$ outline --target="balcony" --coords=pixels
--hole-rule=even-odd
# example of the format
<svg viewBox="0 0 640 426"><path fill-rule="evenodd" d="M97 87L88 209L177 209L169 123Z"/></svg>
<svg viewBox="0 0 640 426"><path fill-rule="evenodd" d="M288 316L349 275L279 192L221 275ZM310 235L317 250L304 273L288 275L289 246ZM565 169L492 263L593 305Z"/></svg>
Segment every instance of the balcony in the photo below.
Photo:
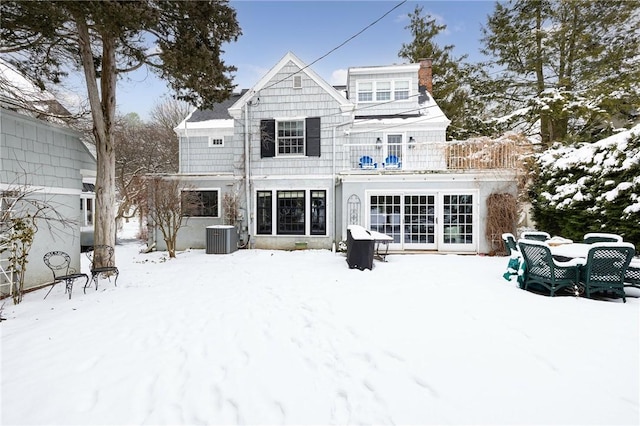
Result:
<svg viewBox="0 0 640 426"><path fill-rule="evenodd" d="M496 141L475 140L460 142L453 141L437 143L429 142L425 143L381 144L343 144L342 171L356 171L365 173L449 171L515 169L520 167L522 155L527 151L525 145L510 140L506 141Z"/></svg>

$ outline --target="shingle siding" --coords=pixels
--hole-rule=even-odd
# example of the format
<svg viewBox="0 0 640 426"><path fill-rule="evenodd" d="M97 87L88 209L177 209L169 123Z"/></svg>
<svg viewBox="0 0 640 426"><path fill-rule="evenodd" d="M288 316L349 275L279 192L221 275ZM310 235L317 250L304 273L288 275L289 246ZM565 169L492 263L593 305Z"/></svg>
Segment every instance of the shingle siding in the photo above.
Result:
<svg viewBox="0 0 640 426"><path fill-rule="evenodd" d="M0 144L0 155L2 159L1 182L7 183L16 182L39 186L52 187L62 187L80 189L82 180L79 169L95 167L95 163L75 132L2 109L2 140ZM72 176L75 180L68 180Z"/></svg>
<svg viewBox="0 0 640 426"><path fill-rule="evenodd" d="M269 175L317 175L330 174L332 170L332 128L341 123L342 117L339 113L339 105L337 101L304 72L299 73L302 77L302 88L294 89L291 75L301 70L291 61L285 66L254 96L255 104L249 107L250 127L251 173L258 176ZM260 119L297 118L320 117L321 157L310 157L304 156L288 157L278 156L271 158L260 158ZM245 132L243 120L236 120L234 134L243 137Z"/></svg>

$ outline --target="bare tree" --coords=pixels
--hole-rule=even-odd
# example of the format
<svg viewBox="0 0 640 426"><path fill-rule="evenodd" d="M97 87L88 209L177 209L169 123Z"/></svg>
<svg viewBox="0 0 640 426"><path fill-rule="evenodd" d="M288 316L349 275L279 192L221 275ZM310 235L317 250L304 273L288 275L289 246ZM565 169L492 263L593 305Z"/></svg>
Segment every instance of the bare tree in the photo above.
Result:
<svg viewBox="0 0 640 426"><path fill-rule="evenodd" d="M191 210L201 208L201 202L195 191L189 190L191 188L187 186L179 179L164 178L160 176L149 176L146 180L146 186L148 193L147 203L145 207L153 223L162 233L170 258L175 258L176 254L176 242L178 231L186 222L186 217L183 222L183 216L188 216Z"/></svg>

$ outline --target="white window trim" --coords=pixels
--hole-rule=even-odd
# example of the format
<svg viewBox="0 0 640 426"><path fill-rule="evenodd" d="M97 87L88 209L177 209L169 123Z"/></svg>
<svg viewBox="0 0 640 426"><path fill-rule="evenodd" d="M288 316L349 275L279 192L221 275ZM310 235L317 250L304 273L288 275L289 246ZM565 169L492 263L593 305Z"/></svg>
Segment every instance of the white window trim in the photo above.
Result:
<svg viewBox="0 0 640 426"><path fill-rule="evenodd" d="M217 136L209 136L208 141L208 147L216 148L220 147L224 147L224 136L219 137ZM221 143L214 143L214 141L221 141Z"/></svg>
<svg viewBox="0 0 640 426"><path fill-rule="evenodd" d="M182 219L188 218L190 220L196 220L206 218L222 218L222 208L223 210L222 202L223 196L221 187L195 187L193 188L184 188L180 189L180 193L189 191L194 192L213 191L217 191L218 197L217 195L218 201L217 216L181 216Z"/></svg>
<svg viewBox="0 0 640 426"><path fill-rule="evenodd" d="M306 157L306 138L307 134L306 125L306 117L286 117L284 118L275 118L276 123L275 130L275 157L287 158ZM303 153L287 154L283 154L279 153L279 144L278 127L281 122L298 122L296 121L302 122L303 128Z"/></svg>
<svg viewBox="0 0 640 426"><path fill-rule="evenodd" d="M379 80L365 80L356 82L356 94L355 98L356 103L365 103L369 104L376 103L381 103L395 101L402 102L410 100L412 95L411 84L411 79L381 79ZM390 99L382 100L377 100L377 95L378 91L377 84L378 82L386 83L390 83ZM372 94L372 100L368 101L359 101L359 94L361 93L360 86L362 84L372 84L371 96ZM403 99L395 99L396 87L396 83L403 82L408 83L407 91L408 93L407 98Z"/></svg>
<svg viewBox="0 0 640 426"><path fill-rule="evenodd" d="M294 75L292 79L292 87L295 89L302 89L302 76L300 75Z"/></svg>

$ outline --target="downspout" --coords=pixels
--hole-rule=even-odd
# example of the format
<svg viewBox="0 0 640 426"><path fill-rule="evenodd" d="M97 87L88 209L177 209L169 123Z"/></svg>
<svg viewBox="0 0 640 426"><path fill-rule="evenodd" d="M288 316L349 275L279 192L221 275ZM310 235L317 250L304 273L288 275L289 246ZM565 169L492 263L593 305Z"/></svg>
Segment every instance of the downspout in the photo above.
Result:
<svg viewBox="0 0 640 426"><path fill-rule="evenodd" d="M251 207L250 175L250 161L249 157L250 153L249 146L250 148L249 131L249 102L246 102L244 106L245 111L244 118L244 151L245 187L246 209L247 231L247 240L245 244L249 243L250 239L250 234L252 229L251 222L251 216L252 212Z"/></svg>

